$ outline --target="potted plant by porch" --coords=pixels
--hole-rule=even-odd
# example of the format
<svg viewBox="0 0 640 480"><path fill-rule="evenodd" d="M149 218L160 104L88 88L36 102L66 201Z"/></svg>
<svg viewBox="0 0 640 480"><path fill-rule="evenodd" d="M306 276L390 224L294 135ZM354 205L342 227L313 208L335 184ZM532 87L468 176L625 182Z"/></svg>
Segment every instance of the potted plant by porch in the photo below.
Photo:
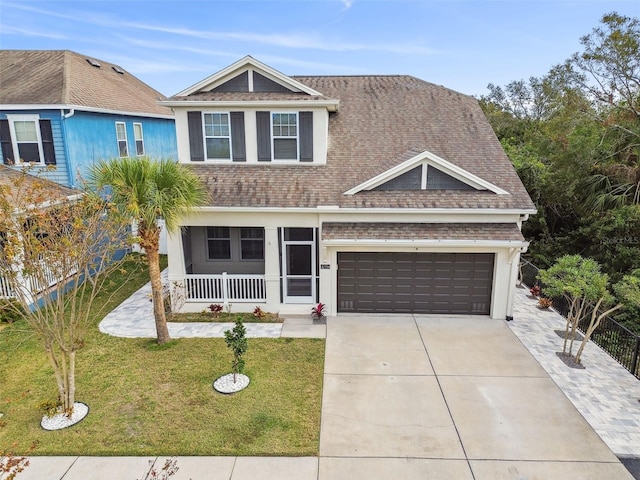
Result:
<svg viewBox="0 0 640 480"><path fill-rule="evenodd" d="M245 363L243 356L246 352L248 345L246 337L246 330L243 324L241 317L237 317L233 330L228 330L224 332L226 345L232 350L234 358L232 364L232 373L227 374L220 377L214 382L213 387L216 391L227 394L237 392L247 387L250 381L248 376L243 374Z"/></svg>
<svg viewBox="0 0 640 480"><path fill-rule="evenodd" d="M312 307L312 314L311 312L312 318L314 323L324 323L326 322L326 318L325 311L326 305L320 302L316 306Z"/></svg>

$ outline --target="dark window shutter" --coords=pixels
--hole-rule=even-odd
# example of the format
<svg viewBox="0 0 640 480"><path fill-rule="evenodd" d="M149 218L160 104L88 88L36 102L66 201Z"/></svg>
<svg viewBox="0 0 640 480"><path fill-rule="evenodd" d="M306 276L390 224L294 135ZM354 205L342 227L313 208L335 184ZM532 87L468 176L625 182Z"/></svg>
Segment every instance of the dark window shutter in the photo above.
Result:
<svg viewBox="0 0 640 480"><path fill-rule="evenodd" d="M271 161L271 133L270 112L265 112L259 111L256 112L258 157L258 161Z"/></svg>
<svg viewBox="0 0 640 480"><path fill-rule="evenodd" d="M0 120L0 144L2 151L2 157L4 164L11 165L15 164L14 156L10 133L9 124L8 120Z"/></svg>
<svg viewBox="0 0 640 480"><path fill-rule="evenodd" d="M245 130L244 119L244 112L231 112L230 115L232 142L233 162L246 162Z"/></svg>
<svg viewBox="0 0 640 480"><path fill-rule="evenodd" d="M299 125L300 147L300 162L313 162L313 112L299 112Z"/></svg>
<svg viewBox="0 0 640 480"><path fill-rule="evenodd" d="M44 156L44 163L47 165L56 165L55 151L53 139L52 129L50 120L39 120L40 127L40 131L42 143L43 152Z"/></svg>
<svg viewBox="0 0 640 480"><path fill-rule="evenodd" d="M202 116L200 111L187 111L190 149L190 161L204 161L204 148Z"/></svg>

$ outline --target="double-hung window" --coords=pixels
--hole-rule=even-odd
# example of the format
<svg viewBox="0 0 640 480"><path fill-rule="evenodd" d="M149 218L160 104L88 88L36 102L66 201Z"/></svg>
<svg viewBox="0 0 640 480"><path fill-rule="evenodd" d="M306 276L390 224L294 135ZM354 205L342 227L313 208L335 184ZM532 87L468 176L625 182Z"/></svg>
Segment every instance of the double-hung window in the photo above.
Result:
<svg viewBox="0 0 640 480"><path fill-rule="evenodd" d="M116 122L116 134L119 153L119 157L128 157L128 150L126 130L126 124L123 122Z"/></svg>
<svg viewBox="0 0 640 480"><path fill-rule="evenodd" d="M231 137L229 113L204 113L204 121L205 151L207 160L231 160Z"/></svg>
<svg viewBox="0 0 640 480"><path fill-rule="evenodd" d="M207 227L207 254L209 260L231 260L231 246L230 227Z"/></svg>
<svg viewBox="0 0 640 480"><path fill-rule="evenodd" d="M246 228L240 228L240 236L241 258L243 260L264 260L264 229L259 227L250 227Z"/></svg>
<svg viewBox="0 0 640 480"><path fill-rule="evenodd" d="M136 149L136 156L141 156L145 155L143 134L142 123L133 123L134 137Z"/></svg>
<svg viewBox="0 0 640 480"><path fill-rule="evenodd" d="M8 123L12 141L13 151L19 162L41 163L44 157L40 132L38 115L7 115Z"/></svg>
<svg viewBox="0 0 640 480"><path fill-rule="evenodd" d="M272 113L272 124L273 154L274 160L298 160L299 156L298 151L298 113Z"/></svg>

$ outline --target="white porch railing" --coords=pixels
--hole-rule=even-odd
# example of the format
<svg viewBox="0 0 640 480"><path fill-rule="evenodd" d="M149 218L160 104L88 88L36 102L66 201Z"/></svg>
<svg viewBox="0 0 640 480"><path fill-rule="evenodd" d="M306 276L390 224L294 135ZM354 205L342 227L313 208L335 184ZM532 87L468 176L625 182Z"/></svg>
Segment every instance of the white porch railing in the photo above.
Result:
<svg viewBox="0 0 640 480"><path fill-rule="evenodd" d="M0 276L0 298L13 298L14 294L9 282L5 277Z"/></svg>
<svg viewBox="0 0 640 480"><path fill-rule="evenodd" d="M221 273L223 274L188 274L185 276L186 302L219 302L223 303L244 302L261 302L266 301L266 287L264 275L234 274Z"/></svg>

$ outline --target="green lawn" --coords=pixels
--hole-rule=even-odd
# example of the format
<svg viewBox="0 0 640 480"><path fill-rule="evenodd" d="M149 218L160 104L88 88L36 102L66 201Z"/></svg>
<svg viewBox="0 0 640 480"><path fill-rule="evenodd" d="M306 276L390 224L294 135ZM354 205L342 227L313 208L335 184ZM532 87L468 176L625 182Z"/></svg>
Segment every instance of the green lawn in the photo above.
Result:
<svg viewBox="0 0 640 480"><path fill-rule="evenodd" d="M83 421L68 429L51 432L43 431L39 425L41 414L36 406L43 401L56 399L55 381L40 344L22 321L9 325L0 332L0 410L4 415L0 420L0 451L18 441L15 451L24 451L34 441L38 442L34 455L314 455L318 453L324 346L324 341L315 339L249 339L246 372L252 382L246 390L232 395L222 395L212 390L212 382L218 377L229 372L232 356L223 339L181 339L159 348L152 340L115 338L99 333L97 326L87 335L85 347L79 352L77 360L77 400L88 404L91 412ZM118 304L148 280L146 269L131 266L135 274L112 300L110 308ZM116 278L114 283L122 283L122 278Z"/></svg>

